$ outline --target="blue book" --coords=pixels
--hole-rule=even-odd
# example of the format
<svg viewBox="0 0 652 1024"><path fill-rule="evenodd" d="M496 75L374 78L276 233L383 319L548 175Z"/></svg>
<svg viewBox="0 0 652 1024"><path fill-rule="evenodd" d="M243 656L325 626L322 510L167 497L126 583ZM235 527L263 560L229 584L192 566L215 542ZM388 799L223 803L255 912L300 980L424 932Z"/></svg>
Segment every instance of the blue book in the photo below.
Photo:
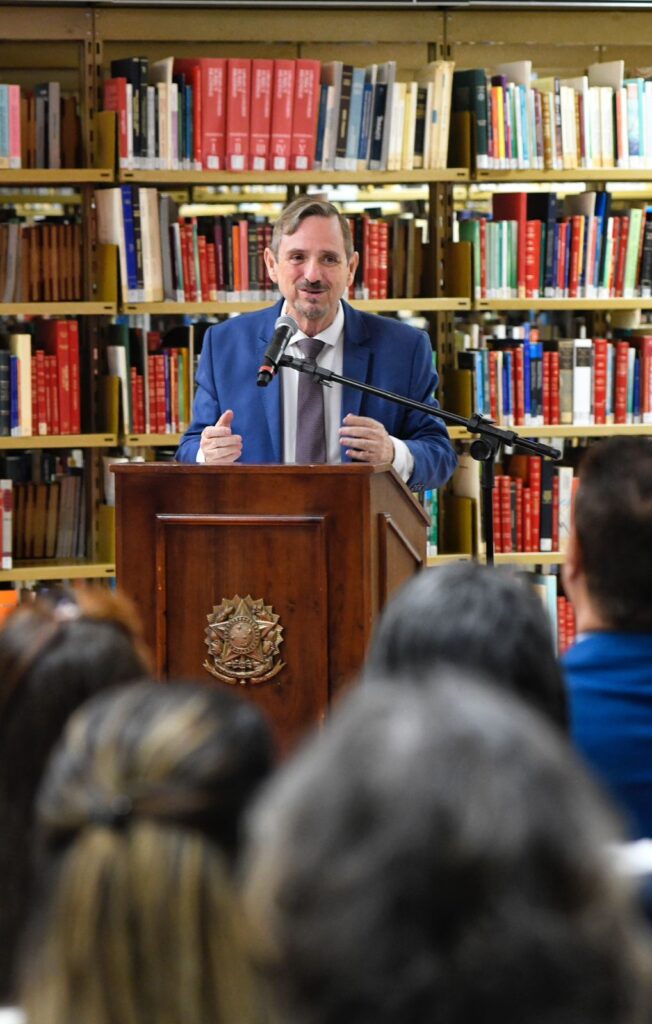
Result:
<svg viewBox="0 0 652 1024"><path fill-rule="evenodd" d="M326 120L328 96L328 83L322 83L320 89L320 99L317 124L316 135L315 164L320 167L323 156L323 148Z"/></svg>
<svg viewBox="0 0 652 1024"><path fill-rule="evenodd" d="M19 396L19 360L17 356L11 355L10 358L10 431L12 436L20 436L20 419Z"/></svg>
<svg viewBox="0 0 652 1024"><path fill-rule="evenodd" d="M503 356L503 421L505 425L509 426L513 425L513 410L512 405L513 383L513 378L512 363L513 359L512 352L504 349Z"/></svg>
<svg viewBox="0 0 652 1024"><path fill-rule="evenodd" d="M524 386L524 410L525 424L529 424L532 412L531 375L531 343L528 339L523 342L523 364Z"/></svg>
<svg viewBox="0 0 652 1024"><path fill-rule="evenodd" d="M641 362L637 355L634 361L633 376L633 407L632 405L633 423L641 422Z"/></svg>
<svg viewBox="0 0 652 1024"><path fill-rule="evenodd" d="M352 77L346 147L346 155L347 169L353 171L357 170L357 163L362 117L362 109L365 73L365 68L355 66L352 70Z"/></svg>
<svg viewBox="0 0 652 1024"><path fill-rule="evenodd" d="M9 107L9 85L0 84L0 158L6 159L5 166L9 167L10 147Z"/></svg>
<svg viewBox="0 0 652 1024"><path fill-rule="evenodd" d="M529 125L526 89L525 85L518 85L518 100L520 104L521 128L522 153L523 167L528 168L534 167L531 161L530 152Z"/></svg>
<svg viewBox="0 0 652 1024"><path fill-rule="evenodd" d="M373 105L374 87L371 80L365 82L363 92L360 133L357 157L358 161L361 165L358 169L365 169L369 156L369 151L371 124L373 109Z"/></svg>
<svg viewBox="0 0 652 1024"><path fill-rule="evenodd" d="M554 296L557 297L557 290L558 268L559 264L560 239L559 222L555 222L552 226L552 261L550 279L548 275L548 268L546 264L546 296L550 289Z"/></svg>
<svg viewBox="0 0 652 1024"><path fill-rule="evenodd" d="M132 186L128 185L122 185L121 190L126 253L127 277L127 288L129 293L133 292L137 293L139 288L134 217L133 205ZM130 295L130 301L138 301L135 295Z"/></svg>
<svg viewBox="0 0 652 1024"><path fill-rule="evenodd" d="M533 425L543 425L543 342L529 342L530 358L530 380L531 414Z"/></svg>

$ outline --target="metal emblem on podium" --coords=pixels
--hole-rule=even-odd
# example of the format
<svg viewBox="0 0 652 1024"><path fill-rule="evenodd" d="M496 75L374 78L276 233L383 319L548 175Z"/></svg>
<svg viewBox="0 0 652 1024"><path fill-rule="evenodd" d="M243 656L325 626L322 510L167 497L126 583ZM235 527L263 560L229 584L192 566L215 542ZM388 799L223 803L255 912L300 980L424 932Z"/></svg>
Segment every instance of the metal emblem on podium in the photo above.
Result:
<svg viewBox="0 0 652 1024"><path fill-rule="evenodd" d="M279 653L283 629L279 622L279 616L260 599L236 595L231 599L224 599L207 617L208 625L205 630L205 641L209 654L202 666L221 682L241 685L262 683L274 677L284 666Z"/></svg>

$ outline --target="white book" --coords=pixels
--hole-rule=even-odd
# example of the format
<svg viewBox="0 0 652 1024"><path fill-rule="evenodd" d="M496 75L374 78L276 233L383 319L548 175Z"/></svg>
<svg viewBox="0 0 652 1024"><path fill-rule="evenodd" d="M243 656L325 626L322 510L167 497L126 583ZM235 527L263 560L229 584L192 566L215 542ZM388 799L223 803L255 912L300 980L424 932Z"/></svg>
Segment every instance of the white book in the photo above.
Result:
<svg viewBox="0 0 652 1024"><path fill-rule="evenodd" d="M571 516L573 481L573 466L559 466L556 467L559 483L558 499L559 505L559 552L565 553L567 549L571 530Z"/></svg>
<svg viewBox="0 0 652 1024"><path fill-rule="evenodd" d="M593 344L591 338L574 338L573 356L573 425L591 425L593 421L593 409L592 405L593 391Z"/></svg>
<svg viewBox="0 0 652 1024"><path fill-rule="evenodd" d="M386 169L390 171L397 171L401 169L401 165L403 142L403 128L405 113L406 84L402 82L395 82L392 87L391 98L391 124Z"/></svg>
<svg viewBox="0 0 652 1024"><path fill-rule="evenodd" d="M127 356L125 347L121 345L106 345L106 351L107 365L110 376L118 377L120 384L120 397L121 403L122 425L125 433L131 432L129 393L130 386L129 369L127 365ZM62 502L63 500L63 488L62 490Z"/></svg>
<svg viewBox="0 0 652 1024"><path fill-rule="evenodd" d="M418 84L414 81L406 83L405 94L405 104L402 147L401 169L412 170L414 167L414 142L416 122L416 109Z"/></svg>
<svg viewBox="0 0 652 1024"><path fill-rule="evenodd" d="M2 523L1 538L2 542L1 559L1 565L2 569L11 569L13 565L12 555L13 551L12 541L13 521L13 483L11 479L0 479L0 507L2 511Z"/></svg>
<svg viewBox="0 0 652 1024"><path fill-rule="evenodd" d="M127 260L123 212L122 193L119 187L95 190L95 200L97 212L97 225L98 243L103 244L116 245L118 249L122 300L125 304L133 300L128 291Z"/></svg>
<svg viewBox="0 0 652 1024"><path fill-rule="evenodd" d="M32 436L33 432L32 425L32 412L31 347L32 338L30 334L20 333L15 333L9 335L9 352L18 359L18 388L19 410L19 423L17 428L12 428L12 435L24 437Z"/></svg>

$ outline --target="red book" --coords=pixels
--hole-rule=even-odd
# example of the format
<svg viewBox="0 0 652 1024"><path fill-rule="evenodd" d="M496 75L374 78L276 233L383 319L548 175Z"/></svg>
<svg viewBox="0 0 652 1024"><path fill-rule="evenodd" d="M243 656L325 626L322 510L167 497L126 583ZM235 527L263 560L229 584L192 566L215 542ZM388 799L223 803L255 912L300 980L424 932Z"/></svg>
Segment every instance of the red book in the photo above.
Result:
<svg viewBox="0 0 652 1024"><path fill-rule="evenodd" d="M135 434L139 432L138 418L136 414L137 396L137 371L136 367L132 365L129 369L129 378L131 398L132 416L132 428Z"/></svg>
<svg viewBox="0 0 652 1024"><path fill-rule="evenodd" d="M552 486L552 551L559 551L559 478L555 467Z"/></svg>
<svg viewBox="0 0 652 1024"><path fill-rule="evenodd" d="M533 527L532 516L532 494L530 488L524 486L522 502L523 504L523 551L533 551L533 536L532 531Z"/></svg>
<svg viewBox="0 0 652 1024"><path fill-rule="evenodd" d="M525 229L526 239L525 274L525 298L538 298L540 294L541 266L541 250L542 222L538 220L531 220L526 222Z"/></svg>
<svg viewBox="0 0 652 1024"><path fill-rule="evenodd" d="M566 625L566 609L567 599L562 595L557 596L557 635L558 655L560 656L564 654L567 648Z"/></svg>
<svg viewBox="0 0 652 1024"><path fill-rule="evenodd" d="M239 239L240 243L239 248L240 272L240 290L246 299L250 290L249 259L249 223L245 218L238 222Z"/></svg>
<svg viewBox="0 0 652 1024"><path fill-rule="evenodd" d="M181 223L180 230L181 245L183 268L185 300L192 302L199 301L199 295L194 254L194 227L192 218L184 218Z"/></svg>
<svg viewBox="0 0 652 1024"><path fill-rule="evenodd" d="M45 360L46 403L49 401L48 422L51 426L50 433L54 435L59 435L62 433L60 425L57 361L56 356L52 355L46 355Z"/></svg>
<svg viewBox="0 0 652 1024"><path fill-rule="evenodd" d="M513 407L514 417L514 425L523 425L525 421L525 402L524 379L524 354L522 345L517 345L513 350L514 390L514 403Z"/></svg>
<svg viewBox="0 0 652 1024"><path fill-rule="evenodd" d="M581 271L582 253L584 225L584 218L579 215L575 215L570 218L571 239L570 262L569 280L568 293L569 297L578 297L579 293L579 279Z"/></svg>
<svg viewBox="0 0 652 1024"><path fill-rule="evenodd" d="M67 434L72 433L71 426L70 349L68 321L64 320L42 320L39 324L39 338L46 352L56 358L56 385L59 423L58 433Z"/></svg>
<svg viewBox="0 0 652 1024"><path fill-rule="evenodd" d="M129 168L131 161L129 132L128 127L127 81L124 76L103 80L103 109L107 111L114 111L117 116L117 124L119 163L120 168Z"/></svg>
<svg viewBox="0 0 652 1024"><path fill-rule="evenodd" d="M271 170L288 170L290 166L292 135L292 123L294 99L294 89L296 61L288 59L275 59L274 64L274 71L270 152Z"/></svg>
<svg viewBox="0 0 652 1024"><path fill-rule="evenodd" d="M627 341L616 341L615 371L614 421L614 423L627 423L627 418L628 364L629 358L629 345Z"/></svg>
<svg viewBox="0 0 652 1024"><path fill-rule="evenodd" d="M608 341L602 337L593 339L594 353L593 390L594 424L606 424L607 389L607 353Z"/></svg>
<svg viewBox="0 0 652 1024"><path fill-rule="evenodd" d="M559 352L555 350L550 353L550 373L551 381L550 385L551 397L551 417L549 422L552 424L560 424L560 371Z"/></svg>
<svg viewBox="0 0 652 1024"><path fill-rule="evenodd" d="M224 228L222 218L216 218L214 225L214 241L215 253L216 275L218 293L218 298L224 298L224 294L226 289L224 260L224 241L223 234Z"/></svg>
<svg viewBox="0 0 652 1024"><path fill-rule="evenodd" d="M170 406L169 413L169 418L171 431L175 433L178 429L179 417L178 390L178 348L171 348L166 351L165 355L167 359L169 379Z"/></svg>
<svg viewBox="0 0 652 1024"><path fill-rule="evenodd" d="M532 504L532 546L531 550L540 551L540 516L541 494L541 458L538 456L531 456L529 462L529 480Z"/></svg>
<svg viewBox="0 0 652 1024"><path fill-rule="evenodd" d="M206 254L208 274L208 301L217 301L218 297L217 274L216 254L215 243L206 241Z"/></svg>
<svg viewBox="0 0 652 1024"><path fill-rule="evenodd" d="M494 548L496 553L502 553L503 549L502 545L501 498L499 487L499 475L494 478L494 488L492 492L493 523L494 531Z"/></svg>
<svg viewBox="0 0 652 1024"><path fill-rule="evenodd" d="M138 374L136 384L136 403L134 409L134 413L136 417L137 426L136 431L140 433L147 433L145 414L144 379L142 374Z"/></svg>
<svg viewBox="0 0 652 1024"><path fill-rule="evenodd" d="M567 647L569 648L574 644L576 636L576 623L574 609L572 603L566 598L565 615L565 626Z"/></svg>
<svg viewBox="0 0 652 1024"><path fill-rule="evenodd" d="M251 67L251 60L247 58L229 58L227 62L226 144L226 170L243 171L248 169L249 155L249 118Z"/></svg>
<svg viewBox="0 0 652 1024"><path fill-rule="evenodd" d="M378 220L378 299L384 299L388 297L388 270L389 226L387 221L383 220Z"/></svg>
<svg viewBox="0 0 652 1024"><path fill-rule="evenodd" d="M200 281L202 300L208 298L209 280L209 276L206 243L206 239L205 235L197 234L197 242L199 259L200 277Z"/></svg>
<svg viewBox="0 0 652 1024"><path fill-rule="evenodd" d="M555 294L559 297L563 297L568 294L568 276L567 253L567 236L569 229L569 222L566 220L559 223L558 228L557 263L555 285Z"/></svg>
<svg viewBox="0 0 652 1024"><path fill-rule="evenodd" d="M81 433L81 391L80 368L79 333L79 323L75 318L67 321L68 328L69 350L70 386L71 433L76 434Z"/></svg>
<svg viewBox="0 0 652 1024"><path fill-rule="evenodd" d="M379 264L379 241L378 220L368 219L368 246L365 251L366 260L365 275L368 285L370 299L376 299L380 298Z"/></svg>
<svg viewBox="0 0 652 1024"><path fill-rule="evenodd" d="M552 400L551 385L552 381L551 364L551 358L553 353L550 351L544 351L543 356L543 408L544 424L550 424L552 421Z"/></svg>
<svg viewBox="0 0 652 1024"><path fill-rule="evenodd" d="M642 335L631 338L632 343L639 349L640 365L640 400L641 422L648 424L652 422L652 335Z"/></svg>
<svg viewBox="0 0 652 1024"><path fill-rule="evenodd" d="M620 246L621 223L621 217L615 216L609 219L612 221L612 239L611 256L607 276L607 297L615 297L615 286L616 270Z"/></svg>
<svg viewBox="0 0 652 1024"><path fill-rule="evenodd" d="M41 349L35 349L32 365L35 371L36 395L36 416L33 415L33 434L44 435L52 433L48 423L46 393L46 359L45 352Z"/></svg>
<svg viewBox="0 0 652 1024"><path fill-rule="evenodd" d="M514 485L516 492L516 550L520 552L525 550L524 545L523 499L523 494L524 488L523 481L519 476L514 481Z"/></svg>
<svg viewBox="0 0 652 1024"><path fill-rule="evenodd" d="M615 270L614 291L614 297L623 297L625 264L626 260L627 241L629 232L629 216L622 216L620 219L620 239Z"/></svg>
<svg viewBox="0 0 652 1024"><path fill-rule="evenodd" d="M481 297L487 298L487 269L486 246L486 220L484 217L480 219L480 277Z"/></svg>
<svg viewBox="0 0 652 1024"><path fill-rule="evenodd" d="M320 60L298 59L296 63L295 74L291 145L290 150L290 168L294 170L309 170L313 167L316 139L317 119L320 96Z"/></svg>
<svg viewBox="0 0 652 1024"><path fill-rule="evenodd" d="M263 171L269 169L273 77L274 63L272 59L257 59L252 59L250 127L249 137L250 149L250 169Z"/></svg>
<svg viewBox="0 0 652 1024"><path fill-rule="evenodd" d="M166 433L169 420L167 403L166 399L165 376L165 354L157 354L154 356L155 366L155 378L156 392L158 432L162 433Z"/></svg>
<svg viewBox="0 0 652 1024"><path fill-rule="evenodd" d="M158 422L158 417L157 398L154 355L147 355L148 376L148 402L150 414L150 428L153 433L159 433Z"/></svg>
<svg viewBox="0 0 652 1024"><path fill-rule="evenodd" d="M508 553L513 551L511 524L511 478L507 475L500 475L498 478L499 484L501 519L502 551Z"/></svg>
<svg viewBox="0 0 652 1024"><path fill-rule="evenodd" d="M518 225L517 275L517 297L526 298L527 209L527 192L516 192L512 193L502 192L493 194L492 200L493 220L516 221Z"/></svg>

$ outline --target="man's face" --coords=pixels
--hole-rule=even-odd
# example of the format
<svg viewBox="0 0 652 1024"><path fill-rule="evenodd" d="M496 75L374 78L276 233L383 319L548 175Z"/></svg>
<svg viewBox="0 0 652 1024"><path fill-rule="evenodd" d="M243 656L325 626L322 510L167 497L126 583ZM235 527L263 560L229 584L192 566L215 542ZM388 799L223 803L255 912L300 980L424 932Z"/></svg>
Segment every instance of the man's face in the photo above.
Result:
<svg viewBox="0 0 652 1024"><path fill-rule="evenodd" d="M277 284L288 305L288 313L296 319L301 330L307 335L313 337L332 323L336 314L339 302L353 279L358 262L357 254L347 261L341 228L337 218L314 215L304 218L295 233L282 236L277 259L269 248L265 250L265 259L271 279Z"/></svg>

